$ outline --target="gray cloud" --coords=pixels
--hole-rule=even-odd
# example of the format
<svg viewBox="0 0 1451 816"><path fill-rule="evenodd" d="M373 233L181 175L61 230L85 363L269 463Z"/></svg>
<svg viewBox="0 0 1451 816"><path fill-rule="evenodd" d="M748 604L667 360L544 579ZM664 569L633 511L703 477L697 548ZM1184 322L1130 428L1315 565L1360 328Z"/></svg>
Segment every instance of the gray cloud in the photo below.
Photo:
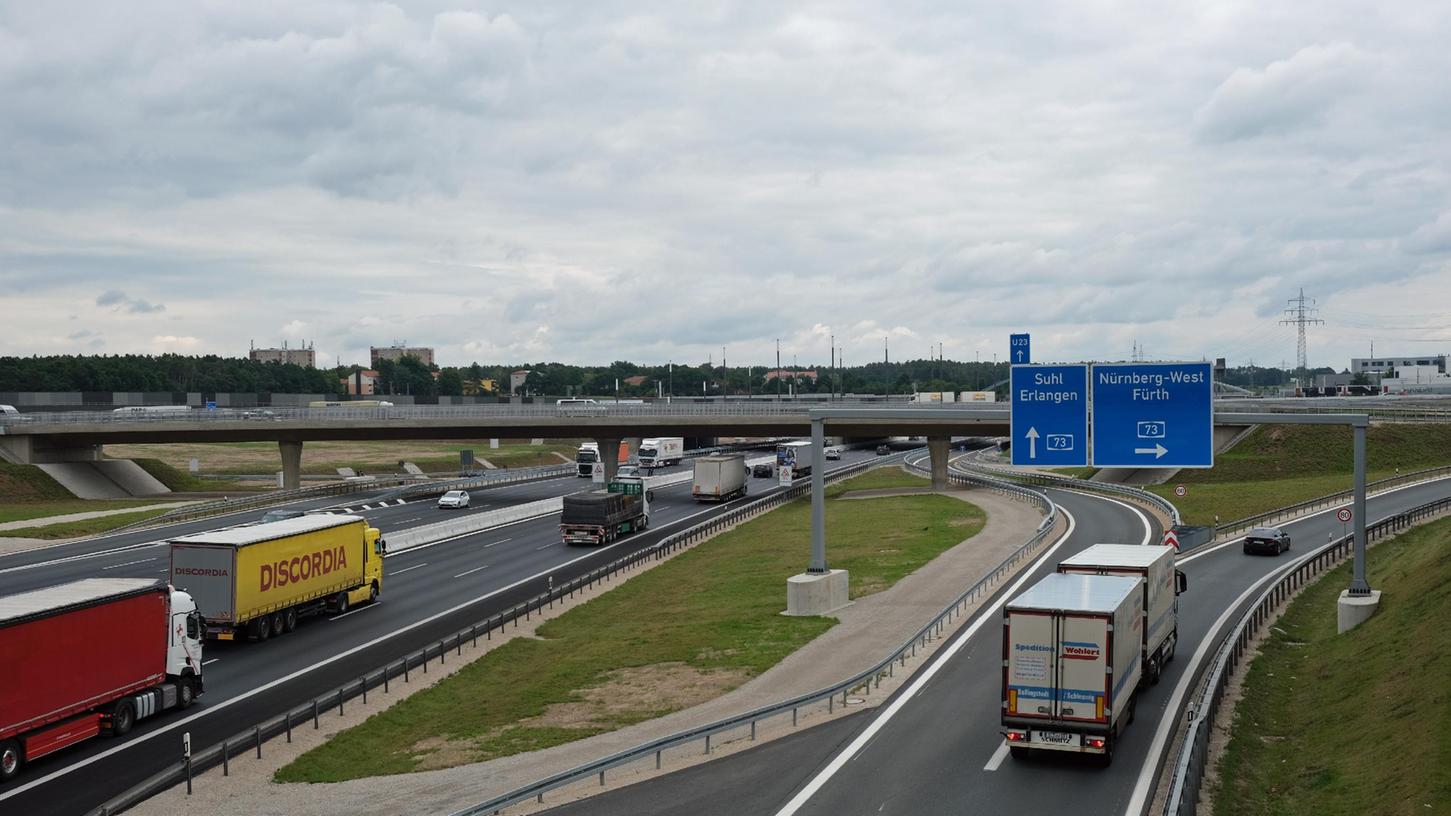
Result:
<svg viewBox="0 0 1451 816"><path fill-rule="evenodd" d="M1303 10L1254 3L1201 9L1091 9L1063 0L975 9L933 0L830 6L783 4L713 9L665 2L360 4L271 0L223 7L148 0L122 6L63 0L0 13L0 142L0 271L18 327L0 352L45 353L50 323L103 292L87 325L113 351L154 349L157 338L198 338L196 350L234 355L299 320L323 358L366 359L368 345L400 340L437 346L439 360L703 361L726 344L731 360L774 361L774 338L822 361L834 332L852 360L877 359L883 332L912 357L940 339L950 355L990 357L1011 330L1035 330L1048 358L1125 356L1132 343L1188 355L1274 359L1295 351L1274 320L1301 285L1326 306L1396 318L1390 303L1451 297L1451 107L1443 105L1450 23L1408 0L1393 0L1373 14L1336 0ZM1360 351L1372 329L1328 326L1311 351L1336 360Z"/></svg>
<svg viewBox="0 0 1451 816"><path fill-rule="evenodd" d="M141 314L158 313L165 310L164 304L154 304L145 300L132 298L119 290L108 290L96 298L96 305L104 307L108 306L134 314Z"/></svg>

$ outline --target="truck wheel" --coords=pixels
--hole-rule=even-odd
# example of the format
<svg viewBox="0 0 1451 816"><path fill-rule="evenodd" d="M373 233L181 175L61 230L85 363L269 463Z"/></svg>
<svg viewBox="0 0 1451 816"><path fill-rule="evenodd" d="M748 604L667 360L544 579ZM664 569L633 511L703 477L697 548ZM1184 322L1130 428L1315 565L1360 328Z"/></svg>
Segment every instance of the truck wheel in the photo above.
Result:
<svg viewBox="0 0 1451 816"><path fill-rule="evenodd" d="M111 714L111 735L115 737L124 736L131 731L135 721L135 712L129 697L117 701L113 707Z"/></svg>
<svg viewBox="0 0 1451 816"><path fill-rule="evenodd" d="M193 703L195 699L195 692L193 683L191 677L180 677L176 683L177 695L177 709L184 710L190 707Z"/></svg>
<svg viewBox="0 0 1451 816"><path fill-rule="evenodd" d="M279 611L270 615L270 624L273 635L280 635L285 632L285 623L283 613Z"/></svg>
<svg viewBox="0 0 1451 816"><path fill-rule="evenodd" d="M1161 665L1162 655L1162 650L1159 657L1150 658L1148 662L1148 680L1150 685L1156 685L1160 682L1162 671Z"/></svg>
<svg viewBox="0 0 1451 816"><path fill-rule="evenodd" d="M295 608L288 608L283 614L283 630L290 633L295 630L298 622L297 612Z"/></svg>
<svg viewBox="0 0 1451 816"><path fill-rule="evenodd" d="M376 603L378 600L380 592L377 582L375 581L370 585L369 599L369 603Z"/></svg>
<svg viewBox="0 0 1451 816"><path fill-rule="evenodd" d="M346 613L349 609L348 593L345 591L339 593L336 597L336 612L339 614Z"/></svg>
<svg viewBox="0 0 1451 816"><path fill-rule="evenodd" d="M259 642L265 642L271 636L272 630L270 618L269 616L264 615L255 620L256 632L256 640Z"/></svg>
<svg viewBox="0 0 1451 816"><path fill-rule="evenodd" d="M20 746L15 740L6 740L0 743L0 782L8 781L17 775L22 761Z"/></svg>

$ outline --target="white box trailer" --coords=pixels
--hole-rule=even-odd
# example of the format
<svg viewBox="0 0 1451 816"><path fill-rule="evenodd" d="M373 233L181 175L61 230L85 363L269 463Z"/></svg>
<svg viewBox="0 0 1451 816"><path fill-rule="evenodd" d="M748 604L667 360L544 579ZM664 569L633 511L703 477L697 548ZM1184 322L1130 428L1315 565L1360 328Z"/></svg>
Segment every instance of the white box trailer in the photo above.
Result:
<svg viewBox="0 0 1451 816"><path fill-rule="evenodd" d="M697 501L725 501L747 494L747 476L745 460L743 454L720 454L701 457L694 459L694 472L692 490L692 497Z"/></svg>
<svg viewBox="0 0 1451 816"><path fill-rule="evenodd" d="M1177 644L1177 596L1187 588L1187 580L1182 572L1175 570L1175 548L1167 546L1101 543L1091 546L1059 563L1059 573L1138 576L1144 578L1144 655L1143 680L1155 685L1160 679L1164 665L1173 657Z"/></svg>
<svg viewBox="0 0 1451 816"><path fill-rule="evenodd" d="M1004 607L1002 696L1001 701L1002 732L1015 758L1037 749L1093 754L1110 761L1118 736L1132 718L1142 666L1142 578L1127 576L1053 574L1046 576Z"/></svg>
<svg viewBox="0 0 1451 816"><path fill-rule="evenodd" d="M638 452L639 466L648 470L678 464L681 460L684 449L684 439L676 437L668 438L647 438L642 440Z"/></svg>

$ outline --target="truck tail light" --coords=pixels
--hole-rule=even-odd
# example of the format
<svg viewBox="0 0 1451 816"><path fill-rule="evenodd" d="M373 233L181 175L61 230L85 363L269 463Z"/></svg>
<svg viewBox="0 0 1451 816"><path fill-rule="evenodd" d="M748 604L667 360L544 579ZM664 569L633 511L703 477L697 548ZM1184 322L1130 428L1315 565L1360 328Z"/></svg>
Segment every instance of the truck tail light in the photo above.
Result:
<svg viewBox="0 0 1451 816"><path fill-rule="evenodd" d="M1098 749L1103 749L1106 744L1106 740L1103 738L1091 737L1086 739L1086 745L1091 748Z"/></svg>
<svg viewBox="0 0 1451 816"><path fill-rule="evenodd" d="M1005 732L1005 736L1008 742L1025 742L1028 740L1028 736L1027 732L1019 731L1009 730Z"/></svg>

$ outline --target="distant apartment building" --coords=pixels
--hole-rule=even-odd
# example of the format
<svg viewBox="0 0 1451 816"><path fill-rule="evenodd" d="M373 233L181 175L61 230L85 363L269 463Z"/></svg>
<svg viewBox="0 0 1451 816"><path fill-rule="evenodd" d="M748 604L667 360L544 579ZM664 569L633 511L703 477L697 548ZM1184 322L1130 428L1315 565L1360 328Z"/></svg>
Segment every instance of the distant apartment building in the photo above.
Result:
<svg viewBox="0 0 1451 816"><path fill-rule="evenodd" d="M510 375L510 393L518 394L524 385L528 376L533 372L529 370L514 371Z"/></svg>
<svg viewBox="0 0 1451 816"><path fill-rule="evenodd" d="M427 366L432 367L435 362L433 349L428 347L409 347L396 345L387 347L370 347L370 364L373 369L378 368L380 361L387 360L396 362L407 356L413 356L418 358Z"/></svg>
<svg viewBox="0 0 1451 816"><path fill-rule="evenodd" d="M379 372L372 370L360 370L340 380L340 384L344 386L345 393L354 396L368 396L375 395Z"/></svg>
<svg viewBox="0 0 1451 816"><path fill-rule="evenodd" d="M285 343L282 348L259 348L253 347L249 349L249 359L255 361L297 365L303 367L316 368L316 359L315 352L311 344L298 348L288 348Z"/></svg>

